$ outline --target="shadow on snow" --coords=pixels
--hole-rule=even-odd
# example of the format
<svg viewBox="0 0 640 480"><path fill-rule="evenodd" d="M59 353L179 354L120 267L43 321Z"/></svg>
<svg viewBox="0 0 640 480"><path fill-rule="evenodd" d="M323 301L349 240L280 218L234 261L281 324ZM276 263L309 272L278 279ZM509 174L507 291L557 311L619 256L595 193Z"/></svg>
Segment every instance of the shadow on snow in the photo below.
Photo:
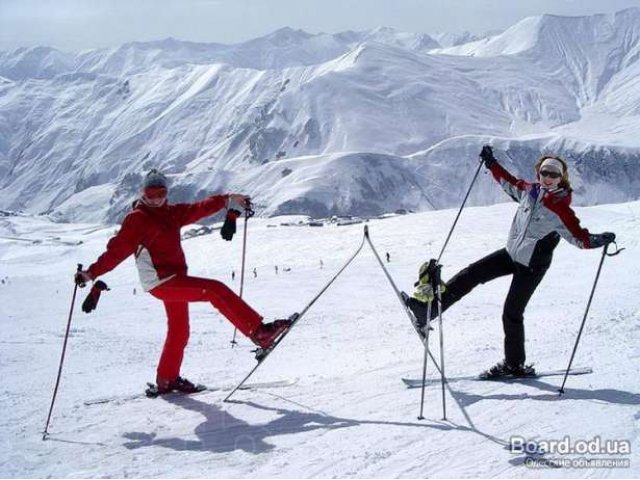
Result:
<svg viewBox="0 0 640 480"><path fill-rule="evenodd" d="M308 412L265 406L252 402L237 402L259 409L276 413L279 417L266 423L253 425L232 415L217 405L212 405L186 396L175 398L167 398L166 401L203 415L207 419L195 428L194 433L197 439L185 439L177 437L158 437L156 433L136 432L129 432L122 434L128 441L122 444L128 449L158 446L180 451L207 451L217 453L224 453L240 450L255 454L267 452L276 447L266 440L273 437L319 430L331 430L369 424L385 426L400 426L449 430L455 430L460 428L443 423L408 423L385 421L359 420L336 417L320 412Z"/></svg>

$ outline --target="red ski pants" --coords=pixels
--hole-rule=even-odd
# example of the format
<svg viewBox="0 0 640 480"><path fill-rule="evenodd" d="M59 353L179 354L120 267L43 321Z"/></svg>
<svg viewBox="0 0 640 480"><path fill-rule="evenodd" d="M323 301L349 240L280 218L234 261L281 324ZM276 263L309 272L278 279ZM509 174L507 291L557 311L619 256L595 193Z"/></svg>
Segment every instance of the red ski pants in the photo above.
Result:
<svg viewBox="0 0 640 480"><path fill-rule="evenodd" d="M179 375L184 353L189 337L189 319L188 302L209 302L247 337L251 336L261 323L262 317L228 287L222 283L216 280L185 276L177 276L149 291L152 295L164 302L168 323L167 335L157 370L157 378L173 380Z"/></svg>

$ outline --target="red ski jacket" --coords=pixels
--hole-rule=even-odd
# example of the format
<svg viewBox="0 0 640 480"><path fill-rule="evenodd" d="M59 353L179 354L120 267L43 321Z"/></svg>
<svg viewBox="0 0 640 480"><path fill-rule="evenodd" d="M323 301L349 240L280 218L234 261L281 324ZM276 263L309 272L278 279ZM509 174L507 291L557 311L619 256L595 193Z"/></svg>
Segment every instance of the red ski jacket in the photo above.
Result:
<svg viewBox="0 0 640 480"><path fill-rule="evenodd" d="M228 202L228 195L216 195L202 201L190 204L165 205L161 207L150 207L139 201L135 202L132 210L125 218L118 233L109 240L105 252L88 269L89 274L94 278L109 272L133 253L136 257L136 263L143 288L146 292L177 275L185 275L187 271L185 256L181 246L180 228L213 214L227 206Z"/></svg>

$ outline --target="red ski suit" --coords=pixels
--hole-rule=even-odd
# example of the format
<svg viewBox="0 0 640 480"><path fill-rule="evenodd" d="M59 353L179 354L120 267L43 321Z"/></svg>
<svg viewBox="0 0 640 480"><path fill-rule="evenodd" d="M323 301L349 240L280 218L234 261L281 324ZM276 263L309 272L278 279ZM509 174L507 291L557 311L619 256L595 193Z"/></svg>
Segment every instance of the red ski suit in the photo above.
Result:
<svg viewBox="0 0 640 480"><path fill-rule="evenodd" d="M208 301L228 319L245 335L250 337L261 324L262 317L231 290L219 281L188 276L185 257L181 245L180 228L225 208L228 202L228 195L216 195L199 202L188 204L165 205L161 207L150 207L139 201L135 203L131 212L126 216L118 233L108 241L106 251L87 270L94 279L110 271L131 255L135 254L141 282L145 290L164 302L168 323L168 331L157 371L158 378L172 380L179 375L185 347L189 338L189 323L188 302Z"/></svg>

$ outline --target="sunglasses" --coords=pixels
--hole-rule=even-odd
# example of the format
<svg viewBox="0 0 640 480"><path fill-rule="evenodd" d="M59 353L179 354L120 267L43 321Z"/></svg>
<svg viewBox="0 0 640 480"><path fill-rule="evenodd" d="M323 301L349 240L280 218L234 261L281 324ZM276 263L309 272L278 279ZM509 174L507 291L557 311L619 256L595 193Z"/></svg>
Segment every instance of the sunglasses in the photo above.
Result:
<svg viewBox="0 0 640 480"><path fill-rule="evenodd" d="M167 195L167 189L164 187L148 187L144 189L144 196L148 199L161 199L166 197Z"/></svg>
<svg viewBox="0 0 640 480"><path fill-rule="evenodd" d="M540 176L554 179L557 179L562 177L562 174L556 172L543 170L539 172Z"/></svg>

